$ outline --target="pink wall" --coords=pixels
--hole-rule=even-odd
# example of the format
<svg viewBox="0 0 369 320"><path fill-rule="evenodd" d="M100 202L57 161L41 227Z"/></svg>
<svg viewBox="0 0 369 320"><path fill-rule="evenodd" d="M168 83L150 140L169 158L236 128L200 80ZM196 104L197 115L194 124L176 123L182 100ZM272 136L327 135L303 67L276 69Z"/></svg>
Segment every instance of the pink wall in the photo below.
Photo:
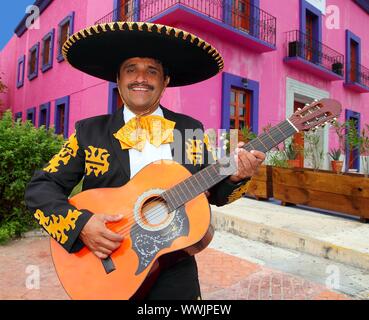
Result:
<svg viewBox="0 0 369 320"><path fill-rule="evenodd" d="M225 39L214 32L205 31L205 28L193 25L191 21L177 22L174 26L188 30L213 44L223 56L225 61L224 71L259 82L260 89L259 98L259 130L268 123L275 124L286 117L286 81L287 77L329 92L330 97L340 100L344 107L361 113L362 123L369 123L368 105L369 101L369 93L361 94L343 88L343 81L325 81L309 73L297 69L282 62L285 55L285 32L299 29L300 0L260 0L260 8L277 18L277 50L263 53L256 53L246 48L235 38L230 37ZM13 112L24 111L29 108L52 100L51 125L54 121L53 100L67 95L71 95L70 132L72 131L74 122L79 119L107 112L108 84L98 79L86 76L70 67L66 62L58 63L54 57L53 68L44 74L40 70L38 77L30 82L27 78L27 67L24 85L21 89L15 89L15 73L17 60L23 54L28 55L28 50L48 32L73 10L75 11L75 31L93 23L113 9L113 0L105 1L94 0L78 1L66 0L62 1L54 0L41 17L41 30L28 30L19 40L15 35L0 54L0 68L5 74L5 82L9 84L9 92L5 97L6 105L13 108ZM219 128L221 121L222 76L220 74L210 80L187 87L168 89L163 98L162 103L172 110L187 113L203 121L206 128ZM340 25L338 30L330 30L325 27L325 17L323 20L322 43L345 55L345 30L349 29L361 38L361 64L369 68L369 50L368 15L352 1L342 0L327 0L327 5L337 5L340 13Z"/></svg>
<svg viewBox="0 0 369 320"><path fill-rule="evenodd" d="M224 71L259 82L260 87L259 100L259 130L268 123L275 124L286 117L286 78L288 77L326 91L330 92L330 97L339 100L342 104L344 109L350 109L361 113L362 122L369 122L369 93L359 94L343 87L343 81L325 81L314 75L304 72L288 65L283 62L285 55L285 32L299 29L300 18L299 13L300 5L298 0L281 0L275 1L260 0L260 8L273 15L277 18L277 50L261 54L253 52L241 47L237 43L227 42L219 39L217 35L203 32L198 28L194 28L187 23L182 23L175 26L192 32L213 44L223 56L225 63ZM187 88L170 89L162 102L178 110L187 112L203 120L205 126L219 128L220 124L221 84L221 77L218 76L210 80ZM335 4L340 9L340 28L336 30L330 30L325 27L326 16L323 20L322 43L345 55L345 30L349 29L361 38L361 64L369 68L369 34L365 29L369 28L368 14L351 1L341 0L328 0L327 5ZM343 111L341 118L345 117Z"/></svg>
<svg viewBox="0 0 369 320"><path fill-rule="evenodd" d="M108 87L107 82L85 75L74 69L65 61L60 63L56 60L57 52L57 37L58 23L73 11L75 12L74 23L74 31L77 31L89 25L93 25L102 15L112 10L112 1L87 0L83 1L64 0L60 1L54 0L40 16L40 30L27 30L19 39L15 34L0 55L0 70L5 73L4 79L9 88L5 98L5 107L11 107L14 113L23 111L23 120L26 116L26 110L31 107L36 107L36 125L38 121L38 109L41 104L51 101L51 111L50 124L54 125L54 107L56 99L70 95L70 110L69 133L74 131L74 122L82 118L90 117L99 114L107 113ZM41 68L41 40L53 27L55 30L53 68L42 74ZM28 61L28 51L36 42L40 42L39 66L38 77L31 81L27 79ZM16 71L18 58L26 54L26 62L24 84L22 88L16 89Z"/></svg>

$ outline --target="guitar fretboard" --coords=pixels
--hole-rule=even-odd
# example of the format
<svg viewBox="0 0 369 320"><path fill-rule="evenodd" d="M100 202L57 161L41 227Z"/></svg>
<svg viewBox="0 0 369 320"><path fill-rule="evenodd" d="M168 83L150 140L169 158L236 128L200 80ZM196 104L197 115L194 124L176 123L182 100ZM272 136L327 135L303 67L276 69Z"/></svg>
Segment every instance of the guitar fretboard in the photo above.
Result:
<svg viewBox="0 0 369 320"><path fill-rule="evenodd" d="M215 185L229 176L237 172L237 167L233 155L228 157L224 157L220 159L215 163L210 165L164 192L162 196L166 201L170 211L172 211L181 206ZM269 131L262 134L250 142L247 143L243 148L248 151L255 150L266 152L297 132L297 131L287 119L276 126L271 128Z"/></svg>

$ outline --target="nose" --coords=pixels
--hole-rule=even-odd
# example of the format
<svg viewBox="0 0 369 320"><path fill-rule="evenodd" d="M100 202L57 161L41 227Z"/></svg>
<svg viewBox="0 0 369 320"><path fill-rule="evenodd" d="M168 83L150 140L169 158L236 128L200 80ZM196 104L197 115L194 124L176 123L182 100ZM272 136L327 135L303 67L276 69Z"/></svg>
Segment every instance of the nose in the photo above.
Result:
<svg viewBox="0 0 369 320"><path fill-rule="evenodd" d="M141 83L147 83L147 79L146 74L144 71L138 71L137 73L136 80L135 78L136 82Z"/></svg>

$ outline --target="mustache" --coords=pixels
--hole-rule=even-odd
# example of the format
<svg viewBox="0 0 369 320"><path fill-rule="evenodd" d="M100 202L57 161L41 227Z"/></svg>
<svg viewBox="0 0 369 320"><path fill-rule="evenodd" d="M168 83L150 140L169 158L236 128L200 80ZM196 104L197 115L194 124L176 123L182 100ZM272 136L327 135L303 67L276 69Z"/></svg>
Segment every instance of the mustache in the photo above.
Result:
<svg viewBox="0 0 369 320"><path fill-rule="evenodd" d="M141 87L142 87L149 90L154 90L154 87L150 85L146 84L141 84L143 83L134 82L136 83L132 83L128 85L128 89L131 89L138 86Z"/></svg>

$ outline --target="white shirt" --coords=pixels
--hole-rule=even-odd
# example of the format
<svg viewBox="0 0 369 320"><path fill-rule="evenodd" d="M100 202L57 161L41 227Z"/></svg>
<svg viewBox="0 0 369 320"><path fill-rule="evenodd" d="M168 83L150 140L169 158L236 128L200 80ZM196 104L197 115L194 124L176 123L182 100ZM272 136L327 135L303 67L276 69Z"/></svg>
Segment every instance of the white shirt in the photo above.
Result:
<svg viewBox="0 0 369 320"><path fill-rule="evenodd" d="M173 160L170 145L169 143L163 144L158 147L154 146L150 142L146 140L145 146L141 152L133 148L129 149L130 169L130 178L131 178L144 167L152 162L163 159ZM129 108L125 106L123 112L124 119L125 123L136 116ZM158 107L151 115L163 116L162 108Z"/></svg>

